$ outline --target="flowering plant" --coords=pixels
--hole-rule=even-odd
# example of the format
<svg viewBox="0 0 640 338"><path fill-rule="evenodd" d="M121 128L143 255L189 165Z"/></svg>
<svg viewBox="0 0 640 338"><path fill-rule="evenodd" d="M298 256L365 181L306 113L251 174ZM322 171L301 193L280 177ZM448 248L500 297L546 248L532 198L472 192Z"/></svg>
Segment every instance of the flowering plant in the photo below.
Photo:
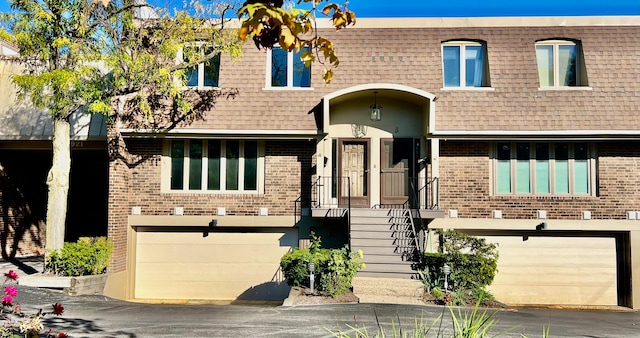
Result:
<svg viewBox="0 0 640 338"><path fill-rule="evenodd" d="M64 311L64 307L59 303L52 304L52 308L50 312L44 312L41 308L36 314L29 315L21 311L20 304L14 301L18 294L18 289L12 285L6 285L4 288L4 295L2 298L2 306L0 309L0 320L5 321L4 325L0 326L0 337L5 338L17 338L21 337L28 338L38 338L44 329L42 318L50 314L61 316ZM64 338L69 337L64 333L56 333L51 328L43 335L48 338ZM8 282L16 282L18 278L18 274L12 270L5 274L5 284Z"/></svg>

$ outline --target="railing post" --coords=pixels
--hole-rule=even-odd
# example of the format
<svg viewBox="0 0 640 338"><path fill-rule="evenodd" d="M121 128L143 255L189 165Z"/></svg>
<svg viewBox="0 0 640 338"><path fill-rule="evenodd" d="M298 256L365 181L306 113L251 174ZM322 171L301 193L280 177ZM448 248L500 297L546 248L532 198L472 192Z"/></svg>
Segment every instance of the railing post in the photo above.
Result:
<svg viewBox="0 0 640 338"><path fill-rule="evenodd" d="M350 230L351 224L351 190L350 177L346 177L348 185L347 183L348 189L347 187L348 193L348 205L347 228L349 236L349 250L351 250L351 228Z"/></svg>

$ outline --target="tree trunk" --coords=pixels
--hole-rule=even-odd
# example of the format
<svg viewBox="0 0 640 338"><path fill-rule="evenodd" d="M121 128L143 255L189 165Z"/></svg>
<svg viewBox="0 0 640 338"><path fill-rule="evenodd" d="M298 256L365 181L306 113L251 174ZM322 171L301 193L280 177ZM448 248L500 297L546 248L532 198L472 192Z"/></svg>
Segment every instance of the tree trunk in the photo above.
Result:
<svg viewBox="0 0 640 338"><path fill-rule="evenodd" d="M52 166L47 176L48 194L46 224L46 235L45 252L62 248L64 243L65 225L66 221L70 172L71 166L70 139L70 124L68 119L54 118L53 137L53 157Z"/></svg>

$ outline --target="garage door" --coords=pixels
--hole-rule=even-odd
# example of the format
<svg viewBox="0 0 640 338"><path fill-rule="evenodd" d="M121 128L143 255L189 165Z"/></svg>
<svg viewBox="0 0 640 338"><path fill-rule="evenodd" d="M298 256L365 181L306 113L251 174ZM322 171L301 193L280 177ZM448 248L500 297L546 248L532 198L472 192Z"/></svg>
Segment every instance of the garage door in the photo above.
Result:
<svg viewBox="0 0 640 338"><path fill-rule="evenodd" d="M186 233L180 232L156 232L150 231L137 233L135 282L135 298L142 299L243 300L283 300L288 296L289 288L279 272L279 263L282 256L298 243L297 229L277 230L268 229L262 232L232 233L210 233L205 238L201 232Z"/></svg>
<svg viewBox="0 0 640 338"><path fill-rule="evenodd" d="M491 242L498 243L500 256L498 262L498 271L495 279L489 289L499 301L509 304L553 304L576 305L617 305L616 252L615 238L557 237L530 237L525 241L520 237L491 236L486 238Z"/></svg>

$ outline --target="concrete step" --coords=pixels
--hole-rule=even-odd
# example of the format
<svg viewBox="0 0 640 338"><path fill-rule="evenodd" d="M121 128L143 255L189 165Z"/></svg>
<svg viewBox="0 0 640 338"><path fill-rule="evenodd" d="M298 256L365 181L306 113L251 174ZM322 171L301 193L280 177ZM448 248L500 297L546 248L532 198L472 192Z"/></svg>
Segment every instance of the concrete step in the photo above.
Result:
<svg viewBox="0 0 640 338"><path fill-rule="evenodd" d="M392 216L399 217L405 214L405 209L375 209L355 208L351 208L351 216L377 217L388 216Z"/></svg>
<svg viewBox="0 0 640 338"><path fill-rule="evenodd" d="M398 230L406 230L411 229L411 225L409 223L401 224L400 223L396 224L387 222L381 223L369 223L371 222L360 223L352 221L351 226L351 231L389 231L393 229Z"/></svg>
<svg viewBox="0 0 640 338"><path fill-rule="evenodd" d="M414 279L418 278L417 273L413 272L413 273L388 272L372 271L368 271L368 269L365 269L358 271L358 276L362 277L375 278L386 278L409 279Z"/></svg>
<svg viewBox="0 0 640 338"><path fill-rule="evenodd" d="M415 274L416 272L412 268L412 262L403 262L401 261L393 263L371 262L366 262L366 268L360 271L378 272L399 273Z"/></svg>
<svg viewBox="0 0 640 338"><path fill-rule="evenodd" d="M370 254L365 254L364 258L361 260L367 264L374 263L384 263L395 264L408 263L414 263L406 260L406 258L399 254L376 254L368 253Z"/></svg>
<svg viewBox="0 0 640 338"><path fill-rule="evenodd" d="M368 295L355 295L359 298L359 303L378 304L392 304L415 305L425 305L425 303L422 299L422 297L406 297L390 296Z"/></svg>
<svg viewBox="0 0 640 338"><path fill-rule="evenodd" d="M414 280L407 278L384 278L368 277L357 275L353 281L353 292L359 299L361 303L391 303L414 304L418 305L423 304L422 297L424 293L422 283L418 280Z"/></svg>

